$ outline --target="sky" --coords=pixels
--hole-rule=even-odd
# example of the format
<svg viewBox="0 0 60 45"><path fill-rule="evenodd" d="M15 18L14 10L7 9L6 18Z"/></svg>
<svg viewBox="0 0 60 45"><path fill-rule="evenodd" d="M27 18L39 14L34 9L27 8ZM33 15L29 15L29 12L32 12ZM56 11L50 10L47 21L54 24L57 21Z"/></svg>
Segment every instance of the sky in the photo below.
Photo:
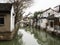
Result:
<svg viewBox="0 0 60 45"><path fill-rule="evenodd" d="M9 0L4 1L6 0L0 0L0 3L4 3L8 1Z"/></svg>
<svg viewBox="0 0 60 45"><path fill-rule="evenodd" d="M34 12L38 11L45 10L51 7L52 8L58 5L60 5L60 0L33 0L34 2L31 7L30 6L27 10L26 8L26 13L24 15L28 14L30 12L34 13Z"/></svg>

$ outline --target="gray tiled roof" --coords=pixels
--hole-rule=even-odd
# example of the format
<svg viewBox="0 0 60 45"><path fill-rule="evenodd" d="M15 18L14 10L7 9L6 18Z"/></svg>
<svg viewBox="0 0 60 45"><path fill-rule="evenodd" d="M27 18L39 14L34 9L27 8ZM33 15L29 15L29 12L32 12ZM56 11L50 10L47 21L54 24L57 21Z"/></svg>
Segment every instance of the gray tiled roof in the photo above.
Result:
<svg viewBox="0 0 60 45"><path fill-rule="evenodd" d="M10 12L11 10L12 4L8 3L0 3L0 12Z"/></svg>

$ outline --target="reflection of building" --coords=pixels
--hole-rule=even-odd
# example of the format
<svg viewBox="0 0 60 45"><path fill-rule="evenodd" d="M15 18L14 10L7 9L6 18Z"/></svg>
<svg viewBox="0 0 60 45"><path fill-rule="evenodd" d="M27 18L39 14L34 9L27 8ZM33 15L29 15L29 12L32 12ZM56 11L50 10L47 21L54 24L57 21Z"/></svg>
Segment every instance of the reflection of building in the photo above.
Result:
<svg viewBox="0 0 60 45"><path fill-rule="evenodd" d="M15 19L14 10L14 6L12 4L8 3L0 3L0 39L4 39L2 40L6 39L4 40L12 38L14 36L11 35L14 30L15 26L14 27L15 23ZM8 37L7 38L7 36L8 36Z"/></svg>
<svg viewBox="0 0 60 45"><path fill-rule="evenodd" d="M14 45L12 44L17 45L23 45L23 42L22 37L19 36L19 35L16 35L16 36L13 40L9 41L2 41L1 40L0 45Z"/></svg>

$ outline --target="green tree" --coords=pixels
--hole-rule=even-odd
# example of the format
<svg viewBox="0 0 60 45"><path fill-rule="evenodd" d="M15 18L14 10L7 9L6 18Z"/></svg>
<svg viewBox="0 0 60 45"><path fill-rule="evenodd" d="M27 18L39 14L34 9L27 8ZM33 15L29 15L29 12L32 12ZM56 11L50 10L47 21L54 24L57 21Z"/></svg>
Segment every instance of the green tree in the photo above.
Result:
<svg viewBox="0 0 60 45"><path fill-rule="evenodd" d="M38 20L38 17L36 16L40 15L40 17L43 12L41 11L37 11L39 12L35 12L34 15L33 19L35 19L37 23Z"/></svg>

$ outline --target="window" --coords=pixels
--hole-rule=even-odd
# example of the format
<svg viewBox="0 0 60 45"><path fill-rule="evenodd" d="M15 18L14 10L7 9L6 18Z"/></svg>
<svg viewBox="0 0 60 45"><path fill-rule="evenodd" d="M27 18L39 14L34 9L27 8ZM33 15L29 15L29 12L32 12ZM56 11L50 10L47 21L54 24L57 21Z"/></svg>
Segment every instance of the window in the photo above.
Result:
<svg viewBox="0 0 60 45"><path fill-rule="evenodd" d="M48 16L50 16L50 13L48 13Z"/></svg>
<svg viewBox="0 0 60 45"><path fill-rule="evenodd" d="M13 17L15 15L13 12Z"/></svg>
<svg viewBox="0 0 60 45"><path fill-rule="evenodd" d="M4 17L0 17L0 25L4 24Z"/></svg>
<svg viewBox="0 0 60 45"><path fill-rule="evenodd" d="M53 22L50 22L50 26L53 27Z"/></svg>

